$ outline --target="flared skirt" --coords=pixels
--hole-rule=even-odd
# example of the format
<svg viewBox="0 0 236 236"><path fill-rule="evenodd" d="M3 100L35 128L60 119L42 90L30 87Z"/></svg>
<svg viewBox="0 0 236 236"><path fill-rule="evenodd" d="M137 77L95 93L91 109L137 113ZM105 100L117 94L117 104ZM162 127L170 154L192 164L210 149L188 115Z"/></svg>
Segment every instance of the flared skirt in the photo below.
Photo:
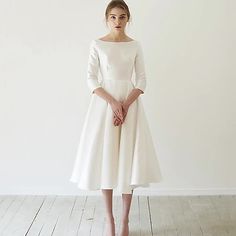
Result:
<svg viewBox="0 0 236 236"><path fill-rule="evenodd" d="M148 187L150 183L160 182L162 177L158 159L150 130L141 98L141 95L131 104L123 124L119 126L113 125L113 112L109 103L93 92L91 97L80 136L78 147L70 181L76 183L78 188L86 190L115 189L121 193L130 193L135 187ZM101 84L104 89L119 101L124 101L132 90L134 86L131 80L122 80L104 79Z"/></svg>

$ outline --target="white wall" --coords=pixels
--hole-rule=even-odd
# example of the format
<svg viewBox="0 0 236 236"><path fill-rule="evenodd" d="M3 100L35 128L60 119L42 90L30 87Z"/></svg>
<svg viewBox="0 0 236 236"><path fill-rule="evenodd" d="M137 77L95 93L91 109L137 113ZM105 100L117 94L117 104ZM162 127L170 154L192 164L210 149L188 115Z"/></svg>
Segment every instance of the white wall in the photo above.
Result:
<svg viewBox="0 0 236 236"><path fill-rule="evenodd" d="M156 147L164 179L162 183L156 184L150 189L138 189L135 193L169 194L236 193L236 161L235 142L236 138L235 91L235 45L236 37L235 22L236 18L235 14L236 3L232 0L200 0L128 1L133 19L126 33L142 43L145 57L148 83L145 95L142 97ZM103 15L108 1L38 1L0 1L0 146L0 194L81 194L74 183L69 182L81 130L90 95L86 82L86 72L89 41L107 34Z"/></svg>

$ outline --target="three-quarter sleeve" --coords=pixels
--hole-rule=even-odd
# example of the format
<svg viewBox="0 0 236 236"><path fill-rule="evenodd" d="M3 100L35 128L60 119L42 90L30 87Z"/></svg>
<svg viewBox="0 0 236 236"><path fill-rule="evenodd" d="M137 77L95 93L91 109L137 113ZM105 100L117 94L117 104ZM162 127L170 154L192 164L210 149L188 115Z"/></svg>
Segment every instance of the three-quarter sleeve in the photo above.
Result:
<svg viewBox="0 0 236 236"><path fill-rule="evenodd" d="M144 57L142 48L140 43L138 41L137 51L135 59L135 88L139 89L144 93L146 86L146 77L144 61Z"/></svg>
<svg viewBox="0 0 236 236"><path fill-rule="evenodd" d="M94 90L99 87L103 87L99 84L98 80L99 62L99 58L95 43L94 39L90 44L89 50L89 54L87 70L87 84L92 94L93 92L94 94Z"/></svg>

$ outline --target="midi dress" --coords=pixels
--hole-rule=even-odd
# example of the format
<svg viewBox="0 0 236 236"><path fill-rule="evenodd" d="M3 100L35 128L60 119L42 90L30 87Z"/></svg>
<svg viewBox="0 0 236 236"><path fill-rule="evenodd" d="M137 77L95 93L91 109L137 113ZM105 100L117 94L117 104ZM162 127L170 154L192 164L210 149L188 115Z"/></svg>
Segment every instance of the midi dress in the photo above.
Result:
<svg viewBox="0 0 236 236"><path fill-rule="evenodd" d="M151 183L156 183L162 181L162 176L159 163L148 122L142 101L142 97L145 91L147 83L145 70L143 50L140 41L136 40L119 42L104 41L100 39L93 39L90 43L88 60L87 75L86 81L90 92L90 100L83 124L70 181L76 184L79 189L88 190L113 189L121 193L131 193L136 187L149 187ZM94 89L101 87L118 101L124 101L134 88L140 89L142 92L134 102L129 107L124 123L118 126L114 126L113 119L114 113L110 105L106 100L94 93ZM133 70L135 72L134 81L132 79ZM99 82L98 74L101 78Z"/></svg>

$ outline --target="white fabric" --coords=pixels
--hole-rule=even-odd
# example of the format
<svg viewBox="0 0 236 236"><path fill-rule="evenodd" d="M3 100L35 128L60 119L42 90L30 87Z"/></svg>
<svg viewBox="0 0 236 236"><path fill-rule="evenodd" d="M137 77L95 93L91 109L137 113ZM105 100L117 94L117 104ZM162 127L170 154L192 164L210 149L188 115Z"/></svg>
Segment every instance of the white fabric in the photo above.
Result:
<svg viewBox="0 0 236 236"><path fill-rule="evenodd" d="M146 86L146 81L144 59L141 45L139 41L121 42L108 42L97 39L91 41L89 53L87 83L91 94L91 98L81 133L76 157L70 181L77 183L78 188L87 190L110 189L116 189L121 193L130 193L135 188L140 186L144 187L148 187L150 183L160 182L162 177L154 145L140 95L130 106L124 123L120 126L114 126L113 121L113 112L110 106L104 99L93 93L95 88L102 87L116 99L122 101L126 99L131 91L135 88L141 89L144 93ZM131 80L133 70L135 70L135 86ZM98 82L98 73L100 69L102 77L101 83Z"/></svg>

